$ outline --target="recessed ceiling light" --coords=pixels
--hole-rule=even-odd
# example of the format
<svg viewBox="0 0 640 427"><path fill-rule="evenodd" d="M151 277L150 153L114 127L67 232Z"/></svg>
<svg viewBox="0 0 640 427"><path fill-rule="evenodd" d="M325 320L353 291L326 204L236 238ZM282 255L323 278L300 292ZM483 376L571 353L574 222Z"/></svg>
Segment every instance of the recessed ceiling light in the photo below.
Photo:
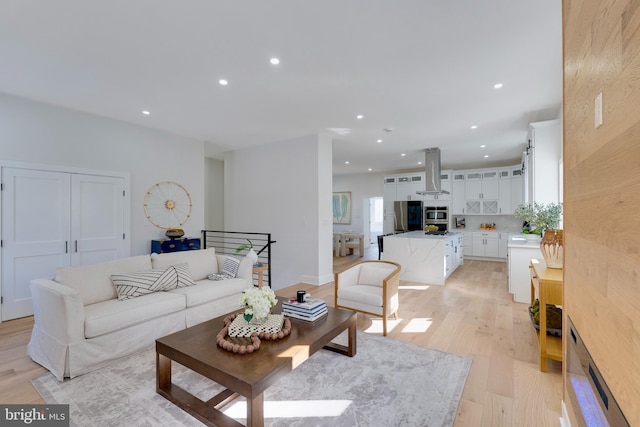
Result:
<svg viewBox="0 0 640 427"><path fill-rule="evenodd" d="M219 82L220 85L226 86L228 83L228 81L224 79L220 79Z"/></svg>
<svg viewBox="0 0 640 427"><path fill-rule="evenodd" d="M420 161L419 160L418 165L422 165L422 161Z"/></svg>
<svg viewBox="0 0 640 427"><path fill-rule="evenodd" d="M372 168L368 168L368 171L372 171Z"/></svg>
<svg viewBox="0 0 640 427"><path fill-rule="evenodd" d="M401 153L401 156L404 156L402 157L406 156L406 153Z"/></svg>
<svg viewBox="0 0 640 427"><path fill-rule="evenodd" d="M378 143L382 143L383 142L382 139L378 139L377 142Z"/></svg>
<svg viewBox="0 0 640 427"><path fill-rule="evenodd" d="M150 111L146 110L142 110L142 114L145 115L150 115Z"/></svg>
<svg viewBox="0 0 640 427"><path fill-rule="evenodd" d="M383 131L388 133L393 131L393 128L384 128Z"/></svg>
<svg viewBox="0 0 640 427"><path fill-rule="evenodd" d="M479 127L477 125L473 125L469 128L473 129L477 129Z"/></svg>
<svg viewBox="0 0 640 427"><path fill-rule="evenodd" d="M359 119L363 119L364 116L360 114L361 115L357 115L356 118Z"/></svg>
<svg viewBox="0 0 640 427"><path fill-rule="evenodd" d="M349 161L345 161L345 164L349 164L350 162Z"/></svg>
<svg viewBox="0 0 640 427"><path fill-rule="evenodd" d="M479 147L481 148L485 148L486 146L487 145L483 144Z"/></svg>
<svg viewBox="0 0 640 427"><path fill-rule="evenodd" d="M494 89L499 89L503 87L503 84L501 83L497 83L493 85Z"/></svg>
<svg viewBox="0 0 640 427"><path fill-rule="evenodd" d="M489 155L484 155L484 158L489 158Z"/></svg>
<svg viewBox="0 0 640 427"><path fill-rule="evenodd" d="M273 65L277 65L281 62L280 61L278 58L274 57L270 59L270 63Z"/></svg>

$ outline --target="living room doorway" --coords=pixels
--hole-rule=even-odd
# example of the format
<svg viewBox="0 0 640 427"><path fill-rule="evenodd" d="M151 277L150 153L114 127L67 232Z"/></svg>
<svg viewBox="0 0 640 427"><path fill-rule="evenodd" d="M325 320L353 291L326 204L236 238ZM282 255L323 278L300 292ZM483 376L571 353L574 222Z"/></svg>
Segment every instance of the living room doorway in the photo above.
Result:
<svg viewBox="0 0 640 427"><path fill-rule="evenodd" d="M383 219L384 215L383 202L383 197L371 197L369 201L369 231L370 243L377 245L377 236L383 234Z"/></svg>

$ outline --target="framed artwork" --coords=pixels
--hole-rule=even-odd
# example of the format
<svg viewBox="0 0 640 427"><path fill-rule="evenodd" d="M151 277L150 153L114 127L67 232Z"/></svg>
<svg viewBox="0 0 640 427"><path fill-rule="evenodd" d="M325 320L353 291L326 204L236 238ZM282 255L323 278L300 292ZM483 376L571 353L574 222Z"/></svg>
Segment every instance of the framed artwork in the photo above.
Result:
<svg viewBox="0 0 640 427"><path fill-rule="evenodd" d="M333 224L351 224L351 192L333 192Z"/></svg>

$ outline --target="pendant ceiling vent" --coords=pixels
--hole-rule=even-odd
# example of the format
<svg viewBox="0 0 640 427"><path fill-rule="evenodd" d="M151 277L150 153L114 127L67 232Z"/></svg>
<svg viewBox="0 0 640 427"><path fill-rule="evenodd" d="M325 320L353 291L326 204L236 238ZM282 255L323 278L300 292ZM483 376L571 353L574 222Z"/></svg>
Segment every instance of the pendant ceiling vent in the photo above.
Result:
<svg viewBox="0 0 640 427"><path fill-rule="evenodd" d="M436 147L425 149L425 168L426 172L425 181L425 191L418 191L415 193L423 195L449 194L449 192L442 189L441 178L441 156L440 149Z"/></svg>

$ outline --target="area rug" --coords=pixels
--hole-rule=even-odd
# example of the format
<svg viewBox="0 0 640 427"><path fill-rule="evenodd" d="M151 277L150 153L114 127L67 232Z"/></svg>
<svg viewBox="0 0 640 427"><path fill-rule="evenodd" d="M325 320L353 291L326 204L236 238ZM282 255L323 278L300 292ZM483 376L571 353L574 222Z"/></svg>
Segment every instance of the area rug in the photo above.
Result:
<svg viewBox="0 0 640 427"><path fill-rule="evenodd" d="M470 359L374 335L358 333L357 355L352 358L325 350L319 351L265 392L265 426L331 426L424 426L435 427L452 426L471 363ZM31 381L46 403L69 404L71 421L73 426L203 426L200 422L155 393L155 348L149 348L106 367L70 380L58 382L50 373ZM188 390L203 400L207 400L223 388L174 362L172 376L173 382ZM224 409L226 414L245 424L246 420L246 404L242 397Z"/></svg>

